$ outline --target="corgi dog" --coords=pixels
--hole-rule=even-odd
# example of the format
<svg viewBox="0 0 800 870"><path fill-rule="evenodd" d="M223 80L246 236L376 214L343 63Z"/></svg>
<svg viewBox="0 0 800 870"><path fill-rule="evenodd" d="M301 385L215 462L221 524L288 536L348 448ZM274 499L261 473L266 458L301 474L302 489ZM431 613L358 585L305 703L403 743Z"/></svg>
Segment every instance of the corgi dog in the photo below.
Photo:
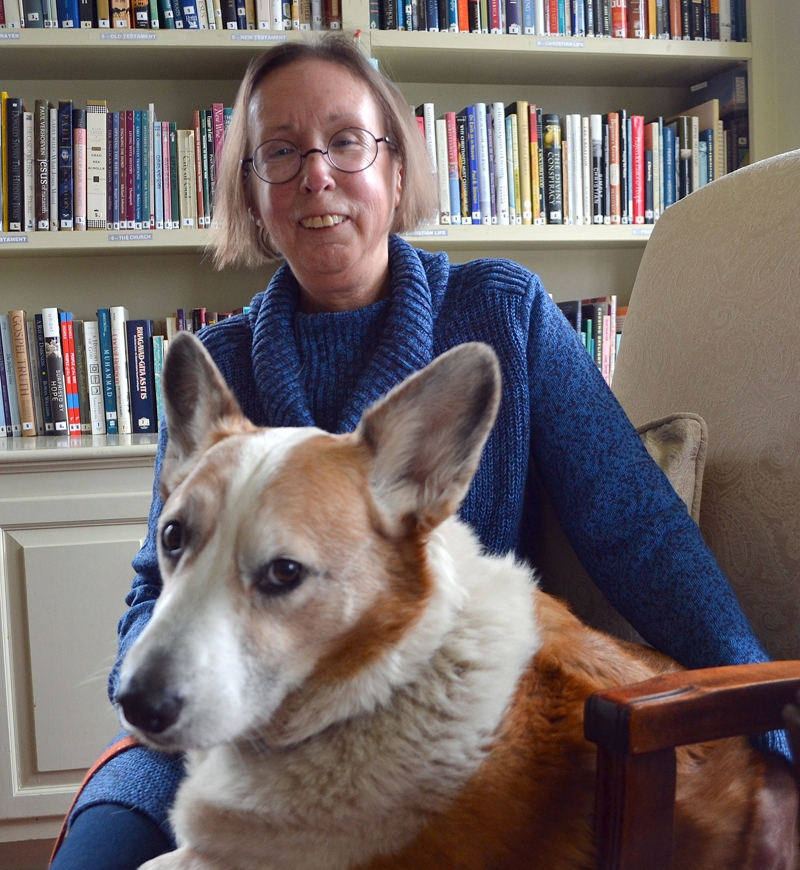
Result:
<svg viewBox="0 0 800 870"><path fill-rule="evenodd" d="M485 344L461 344L409 378L365 412L355 432L334 436L314 428L259 429L246 419L201 342L183 331L169 348L163 379L169 439L159 482L164 504L158 527L158 555L164 586L150 622L123 662L118 698L124 726L152 749L186 753L188 775L179 788L171 817L179 848L144 864L146 870L572 870L596 867L592 828L596 750L583 737L583 704L590 693L678 668L671 660L585 627L562 603L539 590L532 570L510 557L489 556L455 513L470 484L499 406L501 387L497 358ZM751 868L752 838L758 819L763 762L741 739L680 750L675 867L696 870Z"/></svg>

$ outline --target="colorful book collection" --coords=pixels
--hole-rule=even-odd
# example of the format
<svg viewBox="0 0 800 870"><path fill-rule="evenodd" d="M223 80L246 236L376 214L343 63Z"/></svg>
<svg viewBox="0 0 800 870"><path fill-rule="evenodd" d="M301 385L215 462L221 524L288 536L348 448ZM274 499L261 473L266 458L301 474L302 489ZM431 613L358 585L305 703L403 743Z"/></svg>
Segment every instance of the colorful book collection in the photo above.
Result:
<svg viewBox="0 0 800 870"><path fill-rule="evenodd" d="M416 109L417 120L439 183L439 225L512 225L565 224L592 225L653 224L668 206L741 165L747 158L747 117L726 120L720 113L720 99L714 98L673 118L646 119L623 110L586 116L552 114L527 101L481 103L436 117L434 103L424 103Z"/></svg>
<svg viewBox="0 0 800 870"><path fill-rule="evenodd" d="M707 41L747 41L745 0L370 0L370 27L385 30L467 32L522 35L696 40Z"/></svg>
<svg viewBox="0 0 800 870"><path fill-rule="evenodd" d="M616 294L602 297L561 302L557 306L580 338L581 342L594 360L607 384L611 385L625 317L627 313L627 306L618 306Z"/></svg>
<svg viewBox="0 0 800 870"><path fill-rule="evenodd" d="M88 101L85 108L75 107L70 99L53 104L46 100L36 100L33 113L28 111L23 99L2 93L1 181L2 231L7 232L206 228L210 226L219 163L232 110L220 104L193 113L193 129L178 129L175 122L157 120L153 104L146 110L109 111L105 101Z"/></svg>
<svg viewBox="0 0 800 870"><path fill-rule="evenodd" d="M181 309L166 319L164 335L156 333L153 320L131 320L125 307L98 308L96 321L83 321L58 308L45 308L31 320L22 309L0 317L0 436L68 435L74 437L85 435L156 433L162 412L161 374L170 339L179 328L195 331L231 316L227 313L207 312L205 308Z"/></svg>
<svg viewBox="0 0 800 870"><path fill-rule="evenodd" d="M0 28L26 28L173 29L271 30L275 31L341 29L342 24L340 0L0 0Z"/></svg>

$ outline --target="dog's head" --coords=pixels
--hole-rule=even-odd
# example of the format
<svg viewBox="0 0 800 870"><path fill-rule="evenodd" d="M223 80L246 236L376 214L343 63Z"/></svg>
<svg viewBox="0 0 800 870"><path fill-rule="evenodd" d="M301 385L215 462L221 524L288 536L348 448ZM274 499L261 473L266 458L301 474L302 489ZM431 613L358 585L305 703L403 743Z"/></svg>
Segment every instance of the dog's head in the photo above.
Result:
<svg viewBox="0 0 800 870"><path fill-rule="evenodd" d="M460 594L451 578L431 564L427 544L432 531L454 513L467 490L496 415L500 390L499 367L493 351L481 344L462 345L436 359L366 411L355 433L335 437L315 428L259 429L246 420L207 351L198 340L183 331L171 342L162 380L169 439L159 480L164 506L156 533L163 588L150 622L123 662L118 699L126 725L147 743L167 750L205 748L258 734L267 741L285 744L384 701L439 644Z"/></svg>

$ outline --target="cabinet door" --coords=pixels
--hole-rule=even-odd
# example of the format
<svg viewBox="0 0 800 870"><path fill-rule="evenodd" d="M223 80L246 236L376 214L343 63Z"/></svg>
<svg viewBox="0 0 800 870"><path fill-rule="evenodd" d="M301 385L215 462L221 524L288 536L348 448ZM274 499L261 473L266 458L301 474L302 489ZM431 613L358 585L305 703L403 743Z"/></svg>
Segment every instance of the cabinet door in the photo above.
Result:
<svg viewBox="0 0 800 870"><path fill-rule="evenodd" d="M116 656L116 629L133 576L131 563L145 536L150 493L146 480L141 492L125 493L126 510L119 511L119 494L83 493L42 503L41 498L0 499L0 615L2 622L0 720L0 820L63 816L86 770L120 728L107 696L107 676Z"/></svg>

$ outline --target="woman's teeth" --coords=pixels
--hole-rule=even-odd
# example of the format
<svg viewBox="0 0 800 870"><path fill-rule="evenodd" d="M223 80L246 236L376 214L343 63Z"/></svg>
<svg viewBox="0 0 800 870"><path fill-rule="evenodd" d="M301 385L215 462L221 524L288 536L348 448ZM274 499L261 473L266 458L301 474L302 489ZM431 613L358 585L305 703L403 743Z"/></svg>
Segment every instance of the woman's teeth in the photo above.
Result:
<svg viewBox="0 0 800 870"><path fill-rule="evenodd" d="M334 226L340 223L345 219L344 216L327 214L322 216L316 216L301 220L302 226L306 228L318 228Z"/></svg>

